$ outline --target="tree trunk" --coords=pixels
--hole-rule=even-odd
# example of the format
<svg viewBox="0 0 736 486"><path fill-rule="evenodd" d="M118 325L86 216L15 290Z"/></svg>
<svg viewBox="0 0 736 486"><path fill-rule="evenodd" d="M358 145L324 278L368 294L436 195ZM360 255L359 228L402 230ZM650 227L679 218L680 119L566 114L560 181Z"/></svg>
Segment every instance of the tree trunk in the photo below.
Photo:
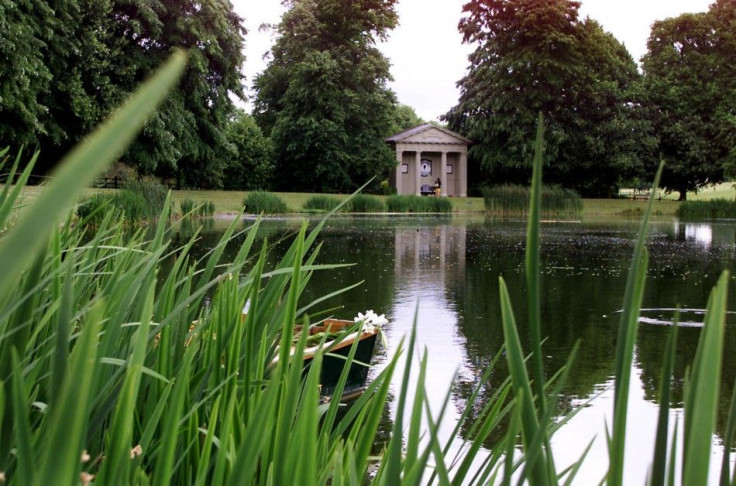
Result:
<svg viewBox="0 0 736 486"><path fill-rule="evenodd" d="M678 189L679 194L679 198L678 201L686 201L687 195L687 189L683 188Z"/></svg>

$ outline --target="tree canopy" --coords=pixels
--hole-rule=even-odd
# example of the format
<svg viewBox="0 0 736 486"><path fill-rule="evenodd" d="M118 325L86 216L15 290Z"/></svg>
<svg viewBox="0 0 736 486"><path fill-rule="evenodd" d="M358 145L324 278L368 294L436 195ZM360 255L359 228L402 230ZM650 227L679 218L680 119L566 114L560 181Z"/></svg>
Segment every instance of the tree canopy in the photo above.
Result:
<svg viewBox="0 0 736 486"><path fill-rule="evenodd" d="M263 135L252 116L239 109L228 126L228 139L238 154L232 158L225 169L224 189L239 190L265 190L270 188L273 170L273 149L271 141Z"/></svg>
<svg viewBox="0 0 736 486"><path fill-rule="evenodd" d="M687 191L696 190L704 185L723 181L727 174L736 175L736 66L733 61L736 50L736 0L718 0L707 13L687 14L653 23L648 43L648 53L642 58L646 88L652 107L652 115L659 138L659 151L665 165L661 183L665 188L678 191L681 199L685 200Z"/></svg>
<svg viewBox="0 0 736 486"><path fill-rule="evenodd" d="M271 61L254 82L256 92L254 116L266 135L273 140L276 156L274 186L279 189L320 191L353 190L375 176L383 177L396 162L384 139L393 125L395 96L387 87L390 77L388 60L375 46L377 40L383 39L397 25L396 0L292 0L285 2L288 8L276 30L278 36L271 52Z"/></svg>
<svg viewBox="0 0 736 486"><path fill-rule="evenodd" d="M187 71L180 86L151 120L122 159L142 172L177 178L181 184L204 187L221 185L224 160L234 153L226 138L226 125L234 106L229 95L243 96L240 70L245 60L242 53L245 31L229 0L52 0L45 2L26 0L5 0L0 6L0 128L0 145L17 145L23 143L41 146L41 167L47 169L157 67L176 48L188 49L190 57Z"/></svg>
<svg viewBox="0 0 736 486"><path fill-rule="evenodd" d="M471 0L464 7L459 27L465 42L477 45L471 56L468 74L458 83L461 92L459 102L444 117L451 128L475 141L469 156L480 162L488 179L525 183L531 175L532 142L537 116L541 111L545 121L545 178L547 182L560 184L590 196L603 196L612 194L621 178L634 176L641 170L644 159L650 157L654 143L642 105L640 77L633 59L620 42L592 19L579 20L579 2L564 0Z"/></svg>

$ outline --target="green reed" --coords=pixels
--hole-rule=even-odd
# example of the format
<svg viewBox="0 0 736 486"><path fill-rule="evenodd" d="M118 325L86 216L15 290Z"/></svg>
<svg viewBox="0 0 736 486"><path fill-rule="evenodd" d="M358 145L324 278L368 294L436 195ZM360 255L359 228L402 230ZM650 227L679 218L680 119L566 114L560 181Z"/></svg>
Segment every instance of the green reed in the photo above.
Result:
<svg viewBox="0 0 736 486"><path fill-rule="evenodd" d="M288 212L288 207L284 200L277 195L267 191L252 191L247 194L243 202L244 212L248 214L280 214Z"/></svg>
<svg viewBox="0 0 736 486"><path fill-rule="evenodd" d="M697 219L736 219L736 201L723 199L715 199L707 201L686 201L682 202L677 211L677 216L682 219L690 220Z"/></svg>
<svg viewBox="0 0 736 486"><path fill-rule="evenodd" d="M497 186L483 188L482 193L484 200L485 210L490 213L507 217L519 217L529 215L529 204L532 188L523 186L506 184ZM582 199L575 191L557 186L543 186L541 190L541 205L540 209L542 217L579 217L582 212Z"/></svg>
<svg viewBox="0 0 736 486"><path fill-rule="evenodd" d="M306 212L330 212L341 204L341 199L335 196L321 195L313 195L308 198L302 206L302 210Z"/></svg>
<svg viewBox="0 0 736 486"><path fill-rule="evenodd" d="M380 198L365 194L356 194L350 199L348 211L355 213L377 213L386 211L386 206Z"/></svg>
<svg viewBox="0 0 736 486"><path fill-rule="evenodd" d="M429 197L425 197L414 195L391 195L386 198L386 207L389 212L410 213L449 213L453 210L451 201L446 198Z"/></svg>

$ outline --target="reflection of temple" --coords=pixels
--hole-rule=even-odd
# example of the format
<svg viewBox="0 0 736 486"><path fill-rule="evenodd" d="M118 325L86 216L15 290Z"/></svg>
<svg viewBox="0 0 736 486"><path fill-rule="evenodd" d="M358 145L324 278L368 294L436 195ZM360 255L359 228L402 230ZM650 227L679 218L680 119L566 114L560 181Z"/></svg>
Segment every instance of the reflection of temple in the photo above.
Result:
<svg viewBox="0 0 736 486"><path fill-rule="evenodd" d="M448 273L464 275L465 269L466 235L466 227L443 224L436 226L422 226L403 228L397 228L395 235L395 255L394 274L404 278L408 276L417 277L427 276L439 287L444 287Z"/></svg>
<svg viewBox="0 0 736 486"><path fill-rule="evenodd" d="M704 223L682 223L676 222L674 226L675 234L687 241L692 241L705 248L709 248L713 245L728 245L736 242L736 227L732 224L727 224L710 222Z"/></svg>

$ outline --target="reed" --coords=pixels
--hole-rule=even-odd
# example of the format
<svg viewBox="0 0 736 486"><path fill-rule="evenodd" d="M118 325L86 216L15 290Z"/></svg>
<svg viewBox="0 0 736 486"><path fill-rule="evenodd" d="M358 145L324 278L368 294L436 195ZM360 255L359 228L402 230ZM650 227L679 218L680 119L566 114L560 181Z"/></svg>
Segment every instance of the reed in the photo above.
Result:
<svg viewBox="0 0 736 486"><path fill-rule="evenodd" d="M486 212L506 217L520 217L529 215L529 202L532 188L518 185L501 185L492 187L483 188L482 192ZM578 194L574 191L556 186L543 186L541 190L541 213L543 217L578 217L582 214L583 205L582 200Z"/></svg>
<svg viewBox="0 0 736 486"><path fill-rule="evenodd" d="M386 206L380 198L365 194L356 194L350 199L348 212L357 213L378 213L386 211Z"/></svg>
<svg viewBox="0 0 736 486"><path fill-rule="evenodd" d="M214 215L215 211L215 204L211 201L205 201L199 204L194 200L190 198L186 198L180 202L180 210L182 217L187 218L194 216L201 217L210 217Z"/></svg>
<svg viewBox="0 0 736 486"><path fill-rule="evenodd" d="M386 197L386 207L389 212L408 213L448 213L453 211L452 204L447 198L425 197L414 195L394 195Z"/></svg>
<svg viewBox="0 0 736 486"><path fill-rule="evenodd" d="M338 207L341 202L340 198L334 196L322 195L313 195L308 198L303 205L301 209L305 212L329 212Z"/></svg>
<svg viewBox="0 0 736 486"><path fill-rule="evenodd" d="M280 214L288 212L288 208L285 202L278 196L267 191L253 191L248 193L244 199L243 204L245 213L250 214Z"/></svg>
<svg viewBox="0 0 736 486"><path fill-rule="evenodd" d="M736 219L736 201L723 199L715 199L706 201L686 201L682 202L677 211L677 216L682 219L686 220L709 219Z"/></svg>

